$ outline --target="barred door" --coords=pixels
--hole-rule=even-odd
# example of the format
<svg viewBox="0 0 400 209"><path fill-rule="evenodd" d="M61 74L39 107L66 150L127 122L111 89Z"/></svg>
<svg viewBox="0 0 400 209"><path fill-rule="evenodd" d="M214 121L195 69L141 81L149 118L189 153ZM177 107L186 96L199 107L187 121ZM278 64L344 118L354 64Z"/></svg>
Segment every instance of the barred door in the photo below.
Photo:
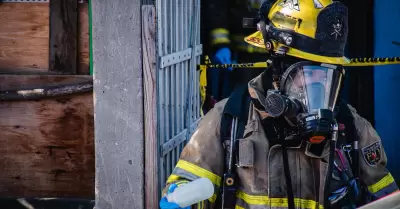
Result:
<svg viewBox="0 0 400 209"><path fill-rule="evenodd" d="M196 128L201 117L200 110L199 71L196 70L196 65L200 64L200 56L202 53L202 46L200 43L200 0L156 0L157 36L158 41L157 46L158 51L157 74L158 110L157 117L158 139L160 148L159 161L160 166L159 175L160 188L164 188L166 180L171 173L176 164L180 154L184 146Z"/></svg>

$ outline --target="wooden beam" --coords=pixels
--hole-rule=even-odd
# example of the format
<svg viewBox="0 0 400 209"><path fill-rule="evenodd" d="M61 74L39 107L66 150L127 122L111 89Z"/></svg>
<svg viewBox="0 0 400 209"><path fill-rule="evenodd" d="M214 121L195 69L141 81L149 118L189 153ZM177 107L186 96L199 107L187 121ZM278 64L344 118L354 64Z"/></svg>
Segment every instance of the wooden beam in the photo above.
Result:
<svg viewBox="0 0 400 209"><path fill-rule="evenodd" d="M78 0L57 0L55 1L50 1L49 35L50 42L49 43L49 71L55 71L60 72L64 74L77 74L77 58L78 20Z"/></svg>
<svg viewBox="0 0 400 209"><path fill-rule="evenodd" d="M116 208L121 209L144 209L144 140L143 101L141 24L141 0L97 0L92 2L93 32L94 89L95 95L95 150L96 166L95 191L96 209Z"/></svg>
<svg viewBox="0 0 400 209"><path fill-rule="evenodd" d="M157 97L156 90L157 92L156 67L156 40L155 7L152 5L142 5L142 37L143 59L144 94L145 120L145 195L145 208L154 209L159 208L158 201L153 201L159 199L158 176L158 154L157 131Z"/></svg>
<svg viewBox="0 0 400 209"><path fill-rule="evenodd" d="M93 200L89 199L84 199L62 198L40 198L36 197L22 198L14 198L0 197L0 203L1 207L5 209L9 208L16 209L33 209L37 208L44 209L93 209L95 205Z"/></svg>

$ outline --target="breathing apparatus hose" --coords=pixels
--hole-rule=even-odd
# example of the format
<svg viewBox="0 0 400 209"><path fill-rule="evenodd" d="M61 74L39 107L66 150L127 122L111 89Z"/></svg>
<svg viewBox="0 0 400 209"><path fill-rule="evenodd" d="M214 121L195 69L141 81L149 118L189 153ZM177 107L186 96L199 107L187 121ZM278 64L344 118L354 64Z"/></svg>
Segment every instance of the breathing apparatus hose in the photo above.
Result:
<svg viewBox="0 0 400 209"><path fill-rule="evenodd" d="M330 150L329 154L328 167L327 172L325 178L326 178L324 188L324 207L325 209L329 209L330 207L329 194L329 190L332 177L332 171L334 160L334 156L336 145L336 144L338 137L338 125L337 123L333 125L333 130L332 137L330 143Z"/></svg>

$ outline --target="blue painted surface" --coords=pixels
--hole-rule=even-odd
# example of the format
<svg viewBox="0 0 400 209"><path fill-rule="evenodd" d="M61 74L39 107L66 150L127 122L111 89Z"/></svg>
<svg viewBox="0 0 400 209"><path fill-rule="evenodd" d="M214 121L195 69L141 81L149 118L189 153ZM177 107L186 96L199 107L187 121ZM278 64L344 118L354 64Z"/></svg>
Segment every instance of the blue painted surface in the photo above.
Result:
<svg viewBox="0 0 400 209"><path fill-rule="evenodd" d="M400 179L400 65L390 65L386 66L378 66L374 68L375 100L375 122L377 131L382 139L388 159L388 167L396 179ZM400 42L400 0L375 0L374 15L375 23L375 57L383 57L387 56L391 57L396 56L400 56L400 46L393 45L392 41Z"/></svg>

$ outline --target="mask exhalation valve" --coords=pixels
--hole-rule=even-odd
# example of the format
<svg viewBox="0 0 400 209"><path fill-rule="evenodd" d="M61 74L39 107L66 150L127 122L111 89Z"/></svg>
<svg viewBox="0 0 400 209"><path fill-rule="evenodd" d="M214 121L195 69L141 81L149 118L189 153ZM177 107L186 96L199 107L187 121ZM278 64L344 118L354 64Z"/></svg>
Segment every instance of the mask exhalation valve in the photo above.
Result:
<svg viewBox="0 0 400 209"><path fill-rule="evenodd" d="M267 113L273 117L286 116L290 116L288 117L295 116L299 113L301 105L295 100L289 98L289 97L282 95L279 91L275 90L268 90L265 102L265 108Z"/></svg>

